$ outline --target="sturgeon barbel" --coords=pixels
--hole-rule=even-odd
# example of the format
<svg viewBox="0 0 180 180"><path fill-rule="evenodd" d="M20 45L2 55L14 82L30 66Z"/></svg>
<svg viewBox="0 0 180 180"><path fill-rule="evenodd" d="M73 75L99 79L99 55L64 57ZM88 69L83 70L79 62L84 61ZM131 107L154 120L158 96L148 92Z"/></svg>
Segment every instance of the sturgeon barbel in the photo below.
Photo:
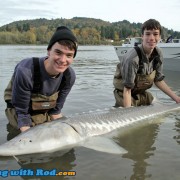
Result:
<svg viewBox="0 0 180 180"><path fill-rule="evenodd" d="M108 110L102 111L96 111L92 113L88 113L77 115L70 117L65 120L61 120L61 119L35 126L17 136L4 144L0 145L0 156L11 156L27 154L38 153L52 152L76 146L78 145L93 149L110 153L124 153L123 149L112 140L104 137L102 135L109 133L113 131L127 126L144 122L150 122L153 118L175 110L180 110L180 104L170 104L154 103L153 105L136 107L124 108L113 108Z"/></svg>

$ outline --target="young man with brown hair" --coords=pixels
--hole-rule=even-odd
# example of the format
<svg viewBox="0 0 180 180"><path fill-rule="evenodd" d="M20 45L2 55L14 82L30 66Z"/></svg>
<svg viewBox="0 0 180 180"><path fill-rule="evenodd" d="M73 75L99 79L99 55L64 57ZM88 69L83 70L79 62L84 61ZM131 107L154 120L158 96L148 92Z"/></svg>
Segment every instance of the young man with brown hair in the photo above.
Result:
<svg viewBox="0 0 180 180"><path fill-rule="evenodd" d="M116 102L115 106L120 106L125 107L145 105L149 105L153 102L153 97L151 93L146 90L152 87L153 83L162 91L170 97L177 103L180 103L180 99L168 86L164 81L163 68L163 56L161 50L157 47L157 43L161 40L161 33L162 29L160 24L157 20L153 19L148 19L142 26L142 44L128 51L122 58L121 62L117 66L117 67L113 82L115 88L114 93L115 98Z"/></svg>

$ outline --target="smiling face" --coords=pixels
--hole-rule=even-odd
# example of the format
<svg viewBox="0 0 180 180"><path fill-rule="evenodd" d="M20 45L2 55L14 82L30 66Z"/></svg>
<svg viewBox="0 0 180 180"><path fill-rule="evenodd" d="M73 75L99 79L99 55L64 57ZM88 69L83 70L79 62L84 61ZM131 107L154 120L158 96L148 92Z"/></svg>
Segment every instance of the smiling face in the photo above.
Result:
<svg viewBox="0 0 180 180"><path fill-rule="evenodd" d="M73 61L73 59L75 51L74 49L69 49L69 47L62 45L57 42L48 50L48 60L47 58L44 62L46 71L47 71L50 76L55 76L59 74L64 72L70 65Z"/></svg>
<svg viewBox="0 0 180 180"><path fill-rule="evenodd" d="M146 21L142 24L141 33L142 31L142 43L144 51L146 54L146 55L150 56L150 55L155 47L156 47L157 43L160 41L161 37L162 28L160 24L157 20L153 19L150 19Z"/></svg>
<svg viewBox="0 0 180 180"><path fill-rule="evenodd" d="M160 40L161 38L160 34L160 30L158 29L149 30L145 29L143 34L142 35L142 41L144 42L142 42L144 50L146 53L152 52L154 48L155 48L157 44Z"/></svg>

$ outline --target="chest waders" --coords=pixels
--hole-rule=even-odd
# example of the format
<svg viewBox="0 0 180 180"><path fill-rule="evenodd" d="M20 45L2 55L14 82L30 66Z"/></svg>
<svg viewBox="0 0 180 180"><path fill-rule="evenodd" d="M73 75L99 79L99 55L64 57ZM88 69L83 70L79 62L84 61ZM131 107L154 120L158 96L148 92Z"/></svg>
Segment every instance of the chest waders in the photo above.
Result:
<svg viewBox="0 0 180 180"><path fill-rule="evenodd" d="M133 89L131 91L131 104L132 106L149 105L152 103L153 99L153 97L151 93L146 91L148 89L152 87L154 80L156 72L155 68L157 64L157 62L156 58L153 67L153 72L147 75L143 74L142 71L143 67L144 67L142 59L141 51L139 47L137 46L135 47L134 47L138 55L139 59L139 67L135 80L135 85ZM114 94L116 101L115 106L124 106L123 103L123 91L124 87L122 83L122 77L120 73L120 63L117 67L117 68L113 82L113 83L115 87Z"/></svg>
<svg viewBox="0 0 180 180"><path fill-rule="evenodd" d="M46 122L51 120L50 116L48 115L48 111L56 106L56 103L58 96L59 91L50 96L47 96L40 94L40 92L42 88L42 84L40 71L39 58L33 58L34 72L33 81L34 79L33 90L31 96L31 101L29 107L29 114L31 115L32 125L33 126ZM7 104L7 108L5 109L5 113L9 121L10 125L11 125L15 128L18 129L17 120L17 115L15 109L11 103L12 95L12 86L13 80L12 77L6 89L5 90L4 97L5 101Z"/></svg>

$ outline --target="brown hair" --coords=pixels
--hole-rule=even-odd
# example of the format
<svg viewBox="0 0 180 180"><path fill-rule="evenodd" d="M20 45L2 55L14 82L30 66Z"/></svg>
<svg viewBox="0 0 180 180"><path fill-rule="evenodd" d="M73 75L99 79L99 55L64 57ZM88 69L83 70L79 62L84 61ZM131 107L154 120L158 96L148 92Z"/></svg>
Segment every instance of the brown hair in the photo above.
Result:
<svg viewBox="0 0 180 180"><path fill-rule="evenodd" d="M58 43L64 46L66 46L71 50L75 50L76 53L77 48L77 44L76 44L70 40L59 40Z"/></svg>
<svg viewBox="0 0 180 180"><path fill-rule="evenodd" d="M162 28L160 24L157 20L153 19L148 19L150 20L145 21L142 26L141 31L142 34L144 34L144 30L151 30L155 29L160 31L160 34L161 36Z"/></svg>

